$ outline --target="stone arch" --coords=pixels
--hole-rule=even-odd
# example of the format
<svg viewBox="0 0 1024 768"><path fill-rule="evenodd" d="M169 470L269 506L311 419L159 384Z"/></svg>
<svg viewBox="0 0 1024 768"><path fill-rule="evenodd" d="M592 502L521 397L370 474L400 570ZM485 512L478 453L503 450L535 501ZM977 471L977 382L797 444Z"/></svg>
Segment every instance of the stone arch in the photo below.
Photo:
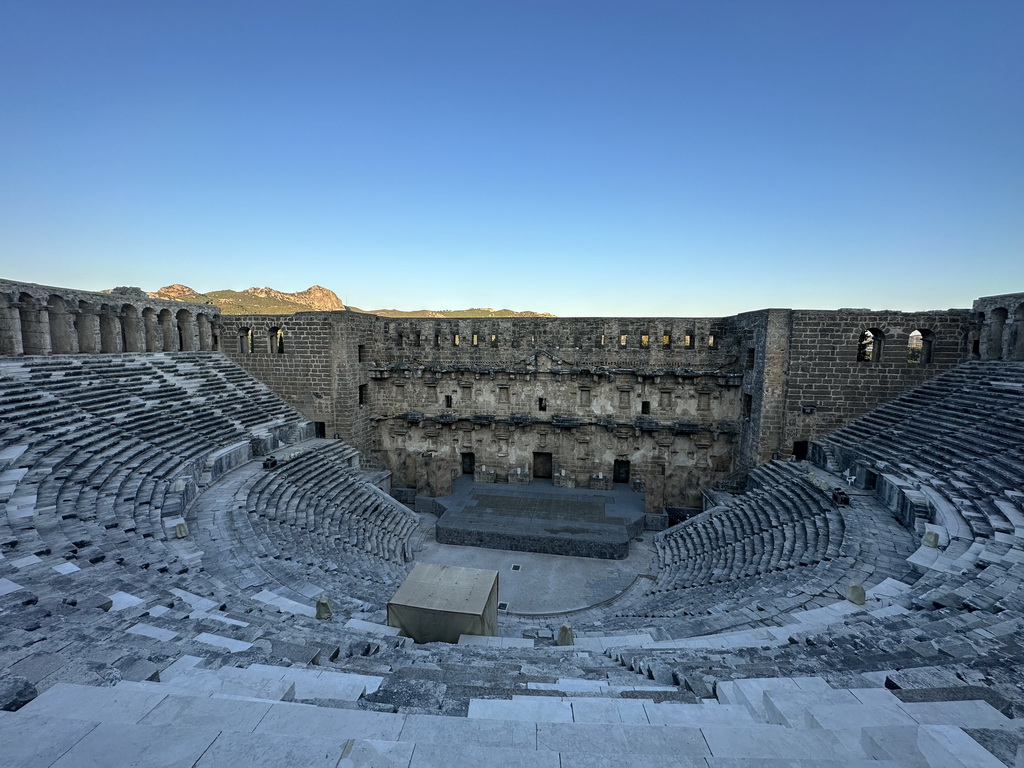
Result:
<svg viewBox="0 0 1024 768"><path fill-rule="evenodd" d="M195 318L198 340L198 349L201 351L209 351L212 347L212 335L210 322L208 316L204 313L198 313Z"/></svg>
<svg viewBox="0 0 1024 768"><path fill-rule="evenodd" d="M161 351L166 352L176 351L178 342L178 336L172 312L168 309L164 309L159 312L158 318L162 339L162 346Z"/></svg>
<svg viewBox="0 0 1024 768"><path fill-rule="evenodd" d="M253 351L253 335L251 329L248 327L240 327L238 330L238 352L241 354L251 354Z"/></svg>
<svg viewBox="0 0 1024 768"><path fill-rule="evenodd" d="M1011 359L1015 361L1024 361L1024 303L1022 303L1013 310L1012 338Z"/></svg>
<svg viewBox="0 0 1024 768"><path fill-rule="evenodd" d="M909 334L907 349L907 362L913 364L930 364L933 362L935 337L932 331L925 329L916 329Z"/></svg>
<svg viewBox="0 0 1024 768"><path fill-rule="evenodd" d="M267 351L272 354L283 354L285 350L284 331L279 327L274 326L269 328L267 334Z"/></svg>
<svg viewBox="0 0 1024 768"><path fill-rule="evenodd" d="M144 351L142 326L140 314L136 306L127 303L121 306L120 314L122 349L126 352L139 352Z"/></svg>
<svg viewBox="0 0 1024 768"><path fill-rule="evenodd" d="M19 297L19 309L22 347L24 355L39 355L48 354L50 350L50 335L47 311L36 298L27 293L22 293Z"/></svg>
<svg viewBox="0 0 1024 768"><path fill-rule="evenodd" d="M878 328L869 328L861 333L858 341L857 354L857 361L876 363L881 361L883 357L885 339L885 335L884 331Z"/></svg>
<svg viewBox="0 0 1024 768"><path fill-rule="evenodd" d="M50 343L52 353L59 354L72 354L78 351L77 337L74 326L74 318L68 310L67 302L60 295L52 294L48 300Z"/></svg>
<svg viewBox="0 0 1024 768"><path fill-rule="evenodd" d="M100 326L98 314L94 305L82 300L79 304L79 310L75 322L75 326L77 331L79 352L89 354L99 353L100 349Z"/></svg>
<svg viewBox="0 0 1024 768"><path fill-rule="evenodd" d="M99 317L100 325L100 353L114 353L122 351L122 329L120 318L113 307L105 304L100 307Z"/></svg>
<svg viewBox="0 0 1024 768"><path fill-rule="evenodd" d="M193 315L186 309L181 309L176 314L176 323L178 339L177 349L180 351L194 351L196 347L195 342L195 320Z"/></svg>
<svg viewBox="0 0 1024 768"><path fill-rule="evenodd" d="M143 333L145 345L145 351L150 353L161 351L162 345L162 338L159 329L159 325L156 310L151 307L146 307L142 312Z"/></svg>
<svg viewBox="0 0 1024 768"><path fill-rule="evenodd" d="M1003 351L1004 329L1008 314L1007 310L1003 306L992 310L989 328L988 349L987 359L1002 360L1004 357Z"/></svg>

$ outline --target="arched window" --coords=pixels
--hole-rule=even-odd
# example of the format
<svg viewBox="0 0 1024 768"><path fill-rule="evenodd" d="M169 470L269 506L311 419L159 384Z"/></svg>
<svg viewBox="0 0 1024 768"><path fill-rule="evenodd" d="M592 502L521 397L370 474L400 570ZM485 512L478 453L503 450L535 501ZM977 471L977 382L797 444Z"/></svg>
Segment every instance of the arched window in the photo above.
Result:
<svg viewBox="0 0 1024 768"><path fill-rule="evenodd" d="M270 327L267 333L267 351L272 354L284 353L284 332L281 328L275 327Z"/></svg>
<svg viewBox="0 0 1024 768"><path fill-rule="evenodd" d="M929 364L933 362L933 356L934 334L928 330L917 329L911 332L909 336L907 350L907 362L913 364Z"/></svg>
<svg viewBox="0 0 1024 768"><path fill-rule="evenodd" d="M857 359L858 362L880 362L882 359L885 335L883 331L877 328L872 328L864 331L861 335L858 342Z"/></svg>
<svg viewBox="0 0 1024 768"><path fill-rule="evenodd" d="M250 328L246 327L241 327L238 331L238 350L239 354L250 354L253 352L252 343L252 332Z"/></svg>

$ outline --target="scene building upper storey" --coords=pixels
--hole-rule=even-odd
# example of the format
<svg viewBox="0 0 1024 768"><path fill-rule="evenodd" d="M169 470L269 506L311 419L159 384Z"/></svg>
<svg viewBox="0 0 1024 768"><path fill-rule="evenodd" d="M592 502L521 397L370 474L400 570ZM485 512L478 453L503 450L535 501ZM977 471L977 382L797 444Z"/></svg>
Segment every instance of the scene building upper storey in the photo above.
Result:
<svg viewBox="0 0 1024 768"><path fill-rule="evenodd" d="M230 356L315 422L320 435L342 437L362 450L366 461L392 471L392 487L422 496L445 496L454 477L466 472L485 482L523 482L542 477L564 487L601 487L623 481L646 493L648 511L655 514L667 507L697 507L708 488L740 488L751 467L773 456L802 455L809 442L967 359L1024 359L1024 293L978 298L972 308L922 312L766 309L719 318L391 318L350 311L302 312L290 315L221 315L217 307L150 299L136 288L98 294L0 281L0 350L7 355L120 352L217 351Z"/></svg>

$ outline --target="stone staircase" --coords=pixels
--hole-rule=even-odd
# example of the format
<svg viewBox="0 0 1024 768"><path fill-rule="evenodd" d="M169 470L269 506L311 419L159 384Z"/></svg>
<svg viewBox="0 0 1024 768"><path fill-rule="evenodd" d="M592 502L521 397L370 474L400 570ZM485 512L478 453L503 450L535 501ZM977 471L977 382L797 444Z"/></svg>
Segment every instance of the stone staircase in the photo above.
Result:
<svg viewBox="0 0 1024 768"><path fill-rule="evenodd" d="M1021 725L982 700L905 702L883 687L836 689L820 677L754 678L718 684L716 695L690 704L651 698L659 686L620 687L597 681L562 679L550 684L532 683L535 695L472 699L466 716L359 709L359 700L376 691L382 677L259 665L202 671L185 658L161 674L161 682L122 682L108 688L58 683L16 712L0 712L0 740L5 768L63 768L99 765L250 766L392 766L403 768L494 765L581 766L640 765L757 768L781 766L839 766L999 768L1005 764L968 735L965 729L1019 739Z"/></svg>

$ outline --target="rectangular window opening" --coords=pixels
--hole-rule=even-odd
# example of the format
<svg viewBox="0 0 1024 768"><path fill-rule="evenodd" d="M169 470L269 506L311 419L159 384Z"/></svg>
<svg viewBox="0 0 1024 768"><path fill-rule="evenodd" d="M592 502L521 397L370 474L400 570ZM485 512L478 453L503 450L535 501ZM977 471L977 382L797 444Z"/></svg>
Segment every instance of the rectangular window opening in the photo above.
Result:
<svg viewBox="0 0 1024 768"><path fill-rule="evenodd" d="M357 345L357 361L361 363L361 362L365 362L366 355L365 354L365 345Z"/></svg>
<svg viewBox="0 0 1024 768"><path fill-rule="evenodd" d="M368 385L364 384L358 387L358 404L361 406L367 404L367 389Z"/></svg>
<svg viewBox="0 0 1024 768"><path fill-rule="evenodd" d="M444 396L445 404L445 408L453 408L453 395L448 394Z"/></svg>
<svg viewBox="0 0 1024 768"><path fill-rule="evenodd" d="M546 412L547 408L547 399L541 396L538 400L538 410L542 412Z"/></svg>
<svg viewBox="0 0 1024 768"><path fill-rule="evenodd" d="M650 401L641 401L641 414L645 415L649 415L651 411Z"/></svg>
<svg viewBox="0 0 1024 768"><path fill-rule="evenodd" d="M671 347L671 335L666 332L662 337L662 346L667 349Z"/></svg>

